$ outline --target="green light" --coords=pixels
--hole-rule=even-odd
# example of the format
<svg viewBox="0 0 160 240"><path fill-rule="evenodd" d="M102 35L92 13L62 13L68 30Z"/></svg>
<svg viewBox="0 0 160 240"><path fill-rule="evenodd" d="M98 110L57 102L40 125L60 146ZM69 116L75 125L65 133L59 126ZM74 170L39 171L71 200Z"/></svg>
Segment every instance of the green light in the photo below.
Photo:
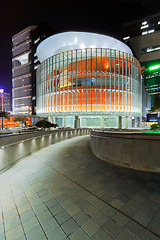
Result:
<svg viewBox="0 0 160 240"><path fill-rule="evenodd" d="M149 69L150 71L160 69L160 64L159 64L157 65L156 65L149 67Z"/></svg>

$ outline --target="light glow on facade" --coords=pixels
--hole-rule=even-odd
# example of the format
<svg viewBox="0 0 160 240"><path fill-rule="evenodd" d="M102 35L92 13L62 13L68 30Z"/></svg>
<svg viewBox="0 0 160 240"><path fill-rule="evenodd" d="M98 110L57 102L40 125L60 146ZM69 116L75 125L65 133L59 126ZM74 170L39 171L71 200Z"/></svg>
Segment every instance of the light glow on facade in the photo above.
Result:
<svg viewBox="0 0 160 240"><path fill-rule="evenodd" d="M83 116L97 116L101 115L122 116L140 117L141 111L141 89L140 66L139 62L134 58L132 54L118 50L106 48L85 48L85 41L83 47L76 50L70 46L71 50L65 51L63 45L61 53L58 49L58 53L47 58L45 51L47 38L45 41L45 49L43 49L43 42L41 43L37 54L43 61L37 70L37 114L40 116ZM69 48L65 45L67 49Z"/></svg>
<svg viewBox="0 0 160 240"><path fill-rule="evenodd" d="M160 64L156 65L149 67L149 69L150 71L158 69L160 69Z"/></svg>
<svg viewBox="0 0 160 240"><path fill-rule="evenodd" d="M144 29L149 27L148 23L147 25L145 25L141 26L141 29Z"/></svg>

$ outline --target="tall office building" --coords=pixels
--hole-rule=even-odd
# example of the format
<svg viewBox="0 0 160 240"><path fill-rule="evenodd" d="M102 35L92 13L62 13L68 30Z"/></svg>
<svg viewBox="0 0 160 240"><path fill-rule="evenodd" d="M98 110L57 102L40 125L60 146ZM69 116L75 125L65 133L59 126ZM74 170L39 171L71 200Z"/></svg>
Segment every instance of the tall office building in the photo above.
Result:
<svg viewBox="0 0 160 240"><path fill-rule="evenodd" d="M13 114L21 115L35 115L36 111L36 74L35 72L39 64L39 62L36 53L36 49L39 43L47 37L54 33L49 26L45 24L42 24L38 26L30 26L21 31L12 37L12 100Z"/></svg>
<svg viewBox="0 0 160 240"><path fill-rule="evenodd" d="M123 40L129 45L140 62L142 69L142 73L146 89L149 94L151 98L151 109L154 111L160 108L160 13L158 13L153 15L134 21L124 24L123 29Z"/></svg>

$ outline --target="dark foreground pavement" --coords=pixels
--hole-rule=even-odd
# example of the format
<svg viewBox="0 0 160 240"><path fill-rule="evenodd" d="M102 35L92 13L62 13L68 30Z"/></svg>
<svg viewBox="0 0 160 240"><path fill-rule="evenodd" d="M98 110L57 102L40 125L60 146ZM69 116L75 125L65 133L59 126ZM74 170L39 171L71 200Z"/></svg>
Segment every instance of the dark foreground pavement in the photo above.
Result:
<svg viewBox="0 0 160 240"><path fill-rule="evenodd" d="M160 174L143 172L133 170L115 166L107 163L95 157L90 150L89 141L89 136L81 136L57 143L32 154L19 162L0 176L0 197L1 207L0 218L1 222L0 227L0 240L21 240L25 239L32 240L39 240L43 239L58 240L68 239L75 240L85 240L89 239L100 240L116 239L123 240L132 240L140 239L147 240L160 239Z"/></svg>

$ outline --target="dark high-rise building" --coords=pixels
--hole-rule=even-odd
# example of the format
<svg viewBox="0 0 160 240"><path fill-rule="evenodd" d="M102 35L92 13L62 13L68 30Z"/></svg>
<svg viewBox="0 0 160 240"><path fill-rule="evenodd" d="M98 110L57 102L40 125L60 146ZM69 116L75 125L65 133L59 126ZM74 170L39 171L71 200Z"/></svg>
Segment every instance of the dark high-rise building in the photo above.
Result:
<svg viewBox="0 0 160 240"><path fill-rule="evenodd" d="M151 107L153 111L160 109L160 13L158 13L153 15L124 24L123 29L123 40L129 45L140 62L141 63L143 79L145 84L146 90L151 97Z"/></svg>
<svg viewBox="0 0 160 240"><path fill-rule="evenodd" d="M12 37L12 100L13 114L21 115L19 114L28 115L35 115L36 111L36 70L39 64L38 59L36 55L36 49L39 43L47 37L53 34L53 30L46 24L42 24L38 26L30 26L21 31Z"/></svg>

